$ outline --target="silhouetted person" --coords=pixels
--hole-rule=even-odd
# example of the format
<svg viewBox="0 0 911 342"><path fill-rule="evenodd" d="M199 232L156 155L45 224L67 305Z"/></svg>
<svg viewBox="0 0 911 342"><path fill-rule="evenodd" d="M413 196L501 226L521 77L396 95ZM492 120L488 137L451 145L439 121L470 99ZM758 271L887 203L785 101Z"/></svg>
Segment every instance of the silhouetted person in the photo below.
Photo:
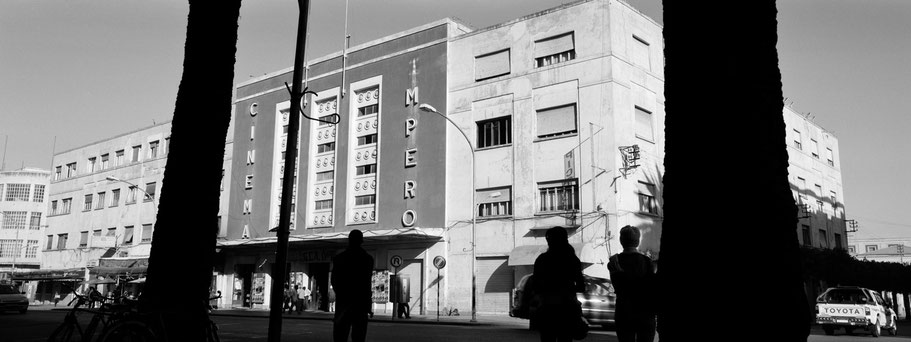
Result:
<svg viewBox="0 0 911 342"><path fill-rule="evenodd" d="M655 290L655 269L651 259L638 251L641 233L638 228L631 226L625 226L620 231L620 242L623 248L622 252L613 256L609 259L608 268L617 297L616 309L615 314L617 335L620 342L652 342L655 336L656 320L655 304L652 298L656 295Z"/></svg>
<svg viewBox="0 0 911 342"><path fill-rule="evenodd" d="M358 230L351 230L348 239L349 245L347 249L334 257L332 261L333 265L330 282L336 294L337 308L334 319L333 334L333 341L338 342L348 341L349 331L353 342L366 341L367 318L371 311L372 299L372 274L375 260L361 246L363 239L363 233Z"/></svg>
<svg viewBox="0 0 911 342"><path fill-rule="evenodd" d="M584 291L584 282L581 263L568 241L568 236L565 228L557 226L548 230L545 235L548 246L548 250L537 258L534 265L533 281L532 285L535 294L540 301L540 305L532 319L535 326L539 327L541 342L559 341L572 341L572 329L580 318L580 305L575 293Z"/></svg>

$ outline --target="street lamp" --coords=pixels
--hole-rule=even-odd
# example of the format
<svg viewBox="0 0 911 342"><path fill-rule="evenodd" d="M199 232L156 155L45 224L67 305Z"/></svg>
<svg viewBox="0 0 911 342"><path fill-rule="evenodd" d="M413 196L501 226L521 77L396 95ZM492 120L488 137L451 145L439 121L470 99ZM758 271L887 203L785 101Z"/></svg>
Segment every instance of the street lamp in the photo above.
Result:
<svg viewBox="0 0 911 342"><path fill-rule="evenodd" d="M141 191L146 195L144 196L154 201L156 199L154 195L149 194L146 190L144 190L137 185L127 181L119 179L119 178L112 176L108 176L107 175L106 180L110 181L121 182L130 185L131 188L133 188L137 189Z"/></svg>
<svg viewBox="0 0 911 342"><path fill-rule="evenodd" d="M450 118L438 111L431 105L422 103L419 106L420 111L434 113L445 119L457 129L465 139L470 149L472 159L471 166L471 214L472 218L471 233L471 268L472 274L471 313L471 322L477 322L476 297L476 271L475 267L476 259L476 246L475 242L476 222L477 209L475 205L475 150L474 146L466 133L454 122Z"/></svg>

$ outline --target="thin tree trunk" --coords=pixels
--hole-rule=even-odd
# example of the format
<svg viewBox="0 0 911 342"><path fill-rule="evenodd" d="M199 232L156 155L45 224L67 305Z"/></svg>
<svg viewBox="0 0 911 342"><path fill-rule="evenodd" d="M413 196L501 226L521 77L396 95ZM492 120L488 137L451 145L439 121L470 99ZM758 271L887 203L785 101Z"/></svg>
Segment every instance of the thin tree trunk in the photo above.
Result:
<svg viewBox="0 0 911 342"><path fill-rule="evenodd" d="M731 340L805 341L809 332L810 313L802 283L796 226L796 210L789 186L781 78L777 54L777 12L775 1L691 1L665 0L664 5L666 128L666 146L664 186L664 215L659 274L661 281L659 329L661 341L687 341L705 338Z"/></svg>
<svg viewBox="0 0 911 342"><path fill-rule="evenodd" d="M167 165L165 170L150 256L147 280L141 299L141 309L146 312L163 313L169 339L201 341L207 315L208 291L211 279L217 230L221 174L226 137L231 115L231 105L240 0L208 1L190 0L182 79L179 86L172 125Z"/></svg>

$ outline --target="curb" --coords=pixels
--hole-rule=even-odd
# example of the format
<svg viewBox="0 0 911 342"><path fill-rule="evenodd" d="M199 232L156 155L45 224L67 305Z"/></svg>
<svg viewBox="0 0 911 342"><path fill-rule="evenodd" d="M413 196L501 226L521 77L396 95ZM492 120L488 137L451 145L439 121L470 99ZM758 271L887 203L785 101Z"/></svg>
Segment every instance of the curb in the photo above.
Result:
<svg viewBox="0 0 911 342"><path fill-rule="evenodd" d="M487 322L479 322L440 320L440 321L424 319L398 319L394 320L389 318L376 316L367 320L370 322L397 323L406 324L444 325L457 326L485 326L494 324ZM234 317L261 318L268 319L269 315L263 315L240 312L218 312L217 310L210 313L211 316ZM317 314L319 315L282 315L283 319L310 320L332 321L333 317L329 315Z"/></svg>

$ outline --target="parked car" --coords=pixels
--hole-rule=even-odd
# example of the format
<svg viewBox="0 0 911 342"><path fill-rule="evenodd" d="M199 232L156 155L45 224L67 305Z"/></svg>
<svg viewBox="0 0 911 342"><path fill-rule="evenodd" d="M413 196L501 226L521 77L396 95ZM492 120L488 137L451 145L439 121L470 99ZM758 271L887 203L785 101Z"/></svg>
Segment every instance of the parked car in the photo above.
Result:
<svg viewBox="0 0 911 342"><path fill-rule="evenodd" d="M877 338L881 333L882 329L886 329L891 335L897 334L896 316L889 303L882 298L878 292L860 287L834 287L828 289L817 298L816 311L816 323L821 325L826 335L833 335L835 330L839 328L844 328L846 333L850 334L856 328L864 329Z"/></svg>
<svg viewBox="0 0 911 342"><path fill-rule="evenodd" d="M20 292L12 285L0 285L0 312L5 311L18 311L23 314L26 313L29 305L28 299L24 294L24 292Z"/></svg>
<svg viewBox="0 0 911 342"><path fill-rule="evenodd" d="M583 316L590 325L597 325L608 326L614 324L616 297L611 281L607 279L584 275L585 287L585 293L577 293L577 298L581 304ZM531 310L530 306L533 296L532 290L530 291L534 275L530 274L523 277L519 282L513 292L512 306L508 314L513 317L528 319L531 317ZM535 329L531 325L530 329Z"/></svg>

